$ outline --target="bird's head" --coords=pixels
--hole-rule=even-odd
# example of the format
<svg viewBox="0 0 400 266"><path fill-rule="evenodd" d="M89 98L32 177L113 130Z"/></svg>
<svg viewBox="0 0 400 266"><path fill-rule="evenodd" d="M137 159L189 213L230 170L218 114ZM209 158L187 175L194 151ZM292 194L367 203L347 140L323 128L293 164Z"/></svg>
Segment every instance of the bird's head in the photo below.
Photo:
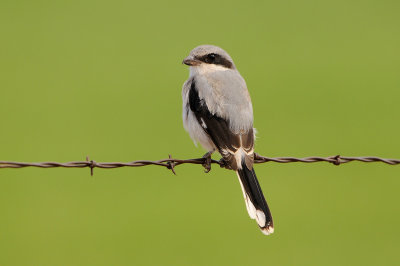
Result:
<svg viewBox="0 0 400 266"><path fill-rule="evenodd" d="M182 63L187 65L193 68L201 68L205 70L225 70L232 69L230 70L236 69L232 59L226 51L219 47L211 45L202 45L193 49L188 56L184 59Z"/></svg>

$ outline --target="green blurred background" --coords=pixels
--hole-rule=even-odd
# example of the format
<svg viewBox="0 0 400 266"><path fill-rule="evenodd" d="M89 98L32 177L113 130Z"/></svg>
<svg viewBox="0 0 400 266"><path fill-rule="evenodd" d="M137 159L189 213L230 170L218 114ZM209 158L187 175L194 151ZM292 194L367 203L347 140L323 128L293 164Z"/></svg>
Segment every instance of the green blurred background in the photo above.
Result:
<svg viewBox="0 0 400 266"><path fill-rule="evenodd" d="M1 0L0 5L0 160L27 161L69 161L84 160L86 155L97 161L155 160L165 158L170 154L177 158L200 157L205 151L195 147L181 124L181 86L188 76L188 69L180 63L191 49L200 44L218 44L230 53L249 87L255 111L255 127L259 130L256 151L266 156L326 156L330 155L400 157L399 125L400 75L400 1L159 1L20 1ZM96 169L90 178L89 169L0 169L0 265L399 265L400 209L399 205L400 167L381 164L353 163L337 167L327 163L311 164L270 164L256 165L256 170L275 219L275 233L269 237L261 234L255 222L248 217L235 173L216 167L207 175L200 166L184 165L176 169L177 177L161 167L128 168L109 170Z"/></svg>

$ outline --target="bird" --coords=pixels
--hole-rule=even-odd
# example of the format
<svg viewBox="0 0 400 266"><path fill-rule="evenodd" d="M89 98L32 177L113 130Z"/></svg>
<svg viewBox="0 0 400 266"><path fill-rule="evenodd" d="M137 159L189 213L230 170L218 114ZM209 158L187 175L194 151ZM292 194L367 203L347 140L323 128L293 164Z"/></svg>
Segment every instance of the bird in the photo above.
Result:
<svg viewBox="0 0 400 266"><path fill-rule="evenodd" d="M239 72L229 54L220 47L212 45L200 45L192 50L182 63L189 66L189 77L184 83L182 89L183 110L182 111L183 125L195 144L199 143L207 152L203 157L208 164L205 169L211 170L211 156L216 150L221 154L223 166L236 172L240 183L248 213L251 219L255 219L263 234L268 235L274 233L274 228L272 216L253 167L254 161L254 149L255 129L253 125L253 109L251 99L244 79Z"/></svg>

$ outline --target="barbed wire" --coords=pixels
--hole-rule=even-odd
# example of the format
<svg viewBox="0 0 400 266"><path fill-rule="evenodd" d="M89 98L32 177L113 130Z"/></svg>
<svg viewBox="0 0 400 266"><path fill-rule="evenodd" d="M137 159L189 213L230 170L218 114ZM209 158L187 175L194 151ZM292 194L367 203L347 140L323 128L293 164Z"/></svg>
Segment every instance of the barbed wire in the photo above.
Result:
<svg viewBox="0 0 400 266"><path fill-rule="evenodd" d="M169 154L169 158L156 161L141 160L128 162L97 162L86 157L86 161L77 161L61 163L59 162L22 162L0 161L0 168L23 168L27 167L50 168L56 168L60 167L65 168L84 168L88 167L91 171L91 175L93 175L93 169L98 168L111 169L125 167L140 167L152 165L165 167L170 170L176 175L175 167L184 164L198 164L203 165L207 170L212 164L216 164L221 167L225 167L225 164L223 160L216 160L212 159L208 162L206 158L184 159L175 159ZM254 163L258 164L261 163L273 162L278 163L293 163L297 162L306 163L327 162L338 165L355 161L364 162L379 162L392 165L400 164L400 159L388 159L376 157L344 157L339 155L327 157L307 157L303 158L285 157L274 157L276 158L265 157L255 153L254 158Z"/></svg>

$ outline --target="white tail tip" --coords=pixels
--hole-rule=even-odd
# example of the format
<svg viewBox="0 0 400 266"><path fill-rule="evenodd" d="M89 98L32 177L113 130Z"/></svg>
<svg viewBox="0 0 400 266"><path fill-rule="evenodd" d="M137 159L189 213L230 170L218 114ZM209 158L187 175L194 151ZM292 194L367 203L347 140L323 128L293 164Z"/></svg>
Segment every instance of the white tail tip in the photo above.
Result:
<svg viewBox="0 0 400 266"><path fill-rule="evenodd" d="M264 228L260 228L263 234L268 235L272 234L274 231L274 227L272 226L268 226Z"/></svg>

